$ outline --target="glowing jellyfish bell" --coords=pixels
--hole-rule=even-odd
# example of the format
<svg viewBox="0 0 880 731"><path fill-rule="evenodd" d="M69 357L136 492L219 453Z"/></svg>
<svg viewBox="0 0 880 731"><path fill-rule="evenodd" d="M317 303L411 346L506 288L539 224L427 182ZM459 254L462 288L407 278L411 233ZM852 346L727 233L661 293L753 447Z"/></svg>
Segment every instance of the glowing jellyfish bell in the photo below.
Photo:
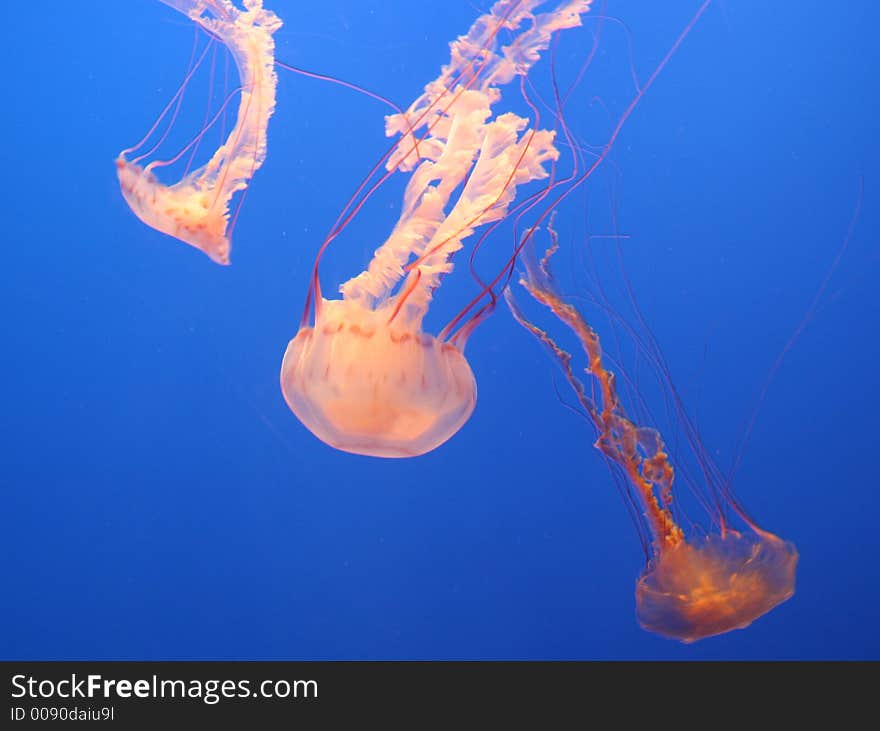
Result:
<svg viewBox="0 0 880 731"><path fill-rule="evenodd" d="M240 10L229 0L161 0L166 4L186 15L211 36L224 44L232 55L240 76L240 99L237 119L226 140L206 164L187 173L176 184L164 185L155 175L156 169L174 162L192 147L198 145L207 128L171 160L145 162L163 141L164 136L147 151L130 160L126 156L143 148L172 107L178 108L185 88L197 66L190 69L181 87L152 128L140 143L121 152L116 161L121 192L132 211L146 225L200 249L218 264L229 264L231 226L230 221L230 202L235 193L245 190L249 181L266 158L268 121L274 110L277 78L274 68L274 44L272 35L281 25L280 18L262 6L262 0L244 0L244 10Z"/></svg>
<svg viewBox="0 0 880 731"><path fill-rule="evenodd" d="M499 87L528 72L557 30L577 26L591 0L567 0L548 13L532 14L542 0L502 0L475 22L468 33L451 43L451 61L404 114L387 116L386 134L402 136L387 156L385 178L396 170L412 171L397 225L363 272L340 286L341 300L322 299L317 273L319 254L301 328L286 348L281 371L281 386L286 402L303 424L318 438L339 450L377 457L412 457L435 449L459 430L474 410L477 394L475 378L462 351L467 337L488 310L482 309L449 337L450 326L435 337L422 331L422 322L441 278L453 270L451 259L477 227L505 218L518 186L547 176L545 163L558 159L552 131L529 129L527 120L510 112L493 117L492 106L501 99ZM325 242L321 252L342 229L338 224ZM501 35L508 44L499 49Z"/></svg>
<svg viewBox="0 0 880 731"><path fill-rule="evenodd" d="M475 407L477 391L475 379L461 348L424 333L407 323L391 320L386 309L370 310L351 300L325 301L314 326L302 328L288 346L282 366L282 386L286 402L301 421L322 441L344 451L379 457L407 457L426 453L443 443L465 423Z"/></svg>

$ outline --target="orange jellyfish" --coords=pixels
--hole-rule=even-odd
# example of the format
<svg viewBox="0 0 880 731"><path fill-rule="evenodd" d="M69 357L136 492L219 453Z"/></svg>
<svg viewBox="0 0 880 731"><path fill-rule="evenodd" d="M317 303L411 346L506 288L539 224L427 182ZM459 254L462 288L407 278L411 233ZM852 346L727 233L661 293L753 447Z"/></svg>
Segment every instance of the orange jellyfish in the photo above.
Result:
<svg viewBox="0 0 880 731"><path fill-rule="evenodd" d="M152 228L176 238L201 250L217 263L229 264L231 230L235 220L230 224L230 201L236 193L244 190L266 157L268 121L274 110L277 77L274 68L274 43L272 35L281 25L280 19L272 12L263 8L262 0L244 0L244 10L237 9L230 0L161 0L166 4L180 11L228 48L237 67L241 83L237 121L224 142L205 165L186 174L177 183L166 185L159 181L153 171L173 161L153 161L141 166L142 162L155 151L156 146L131 160L127 156L143 147L164 116L180 97L194 69L190 70L181 88L150 131L140 143L121 152L116 161L121 191L130 208L140 220ZM190 144L197 144L201 135Z"/></svg>
<svg viewBox="0 0 880 731"><path fill-rule="evenodd" d="M300 329L286 349L281 370L281 388L289 408L314 435L335 448L358 454L383 457L411 457L434 449L458 431L474 411L477 394L476 381L463 352L466 339L488 310L481 310L452 335L448 326L436 336L423 332L421 324L441 279L453 270L452 257L477 228L505 218L519 186L549 176L544 164L558 158L553 132L538 129L537 110L534 124L511 112L493 116L492 108L501 98L500 88L517 77L522 80L558 30L578 26L591 0L565 0L545 14L532 13L544 0L500 0L451 45L451 60L405 113L386 117L386 135L402 135L381 162L387 169L372 191L396 170L413 171L405 190L401 216L388 239L376 251L366 270L340 286L341 299L322 298L317 268L324 251L364 202L354 203L370 179L366 179L320 248Z"/></svg>
<svg viewBox="0 0 880 731"><path fill-rule="evenodd" d="M559 347L549 335L526 319L507 289L504 296L515 319L544 344L561 368L598 435L595 445L608 460L622 468L645 517L650 533L649 561L636 586L637 617L643 628L687 643L745 627L793 595L798 555L794 545L760 528L745 512L726 484L712 484L701 502L711 510L719 532L688 538L673 516L673 469L658 431L631 422L617 394L614 376L605 366L599 337L575 307L564 301L553 282L548 262L558 245L552 224L548 227L553 241L545 256L539 261L530 242L523 251L525 273L520 282L535 300L549 309L578 338L588 361L585 371L596 384L591 391L574 374L571 355ZM742 532L733 528L727 514L737 515L745 525ZM713 481L711 470L707 470L707 478Z"/></svg>

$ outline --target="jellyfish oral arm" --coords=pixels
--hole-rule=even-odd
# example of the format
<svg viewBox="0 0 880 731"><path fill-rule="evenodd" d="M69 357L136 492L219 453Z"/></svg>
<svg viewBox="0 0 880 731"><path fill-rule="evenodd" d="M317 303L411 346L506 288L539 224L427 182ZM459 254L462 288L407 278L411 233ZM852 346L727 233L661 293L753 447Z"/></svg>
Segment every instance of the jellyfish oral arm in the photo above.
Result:
<svg viewBox="0 0 880 731"><path fill-rule="evenodd" d="M412 170L419 162L417 151L424 152L425 141L416 142L414 134L421 129L433 130L438 118L444 116L463 90L473 89L487 96L489 107L500 99L499 87L508 83L517 75L525 75L547 47L553 34L560 30L580 26L582 15L589 11L592 0L568 0L558 3L555 10L539 14L533 13L546 0L498 0L490 10L475 21L468 32L452 42L450 62L442 68L440 76L425 86L424 93L415 100L404 114L386 116L386 136L401 136L395 152L386 163L387 170ZM514 39L500 51L496 51L501 30L514 34ZM520 28L525 23L530 24L527 29Z"/></svg>
<svg viewBox="0 0 880 731"><path fill-rule="evenodd" d="M376 251L367 269L341 286L340 291L345 299L355 300L374 308L385 302L393 289L405 275L404 266L415 252L422 252L435 235L446 216L445 211L452 193L465 179L478 153L485 129L485 122L491 113L482 94L475 92L465 92L460 98L453 115L437 130L430 146L432 157L422 162L412 175L405 189L402 214L390 237Z"/></svg>
<svg viewBox="0 0 880 731"><path fill-rule="evenodd" d="M228 0L161 0L167 5L183 13L228 48L237 66L241 81L241 96L236 123L225 141L206 164L186 175L178 183L163 185L153 172L165 163L155 161L141 165L141 158L126 159L131 150L124 150L117 158L117 170L122 193L133 212L147 225L198 248L219 264L228 264L230 248L230 202L235 193L244 190L266 157L268 121L274 110L277 78L274 68L274 43L272 35L282 24L276 15L262 7L262 0L244 0L245 10L239 10Z"/></svg>
<svg viewBox="0 0 880 731"><path fill-rule="evenodd" d="M422 251L413 251L416 258L410 267L419 274L418 286L407 299L407 306L417 318L428 308L432 293L439 285L441 277L452 270L451 256L463 246L463 240L472 234L477 227L496 221L506 216L515 196L518 185L546 178L548 174L544 166L545 162L557 160L559 154L554 145L554 133L546 130L524 130L527 121L512 114L504 114L488 125L478 159L458 201Z"/></svg>
<svg viewBox="0 0 880 731"><path fill-rule="evenodd" d="M549 13L533 14L543 0L501 0L475 22L468 33L450 44L452 57L438 78L428 84L421 96L412 103L406 113L386 116L386 134L402 136L385 166L390 170L415 170L406 190L402 215L392 235L376 252L367 270L341 286L342 296L398 313L403 310L405 319L417 329L442 275L451 272L450 258L477 227L503 218L516 195L517 186L546 177L545 162L558 160L553 131L527 129L528 121L510 112L491 120L492 106L502 98L499 87L528 72L557 31L581 25L581 16L589 10L592 0L565 0ZM390 294L408 272L411 278L401 291L407 303L388 301ZM508 45L496 51L498 31L503 28L515 35ZM448 213L450 194L465 180L463 191ZM413 133L427 127L426 137L416 142Z"/></svg>
<svg viewBox="0 0 880 731"><path fill-rule="evenodd" d="M376 252L367 269L340 287L344 299L352 299L375 308L399 312L404 299L402 319L417 330L442 276L452 270L450 256L463 247L463 241L478 227L504 217L515 196L517 185L546 177L545 162L558 159L553 132L525 130L527 121L514 114L505 114L486 124L480 123L489 113L482 94L468 91L460 97L464 119L456 112L451 122L449 135L437 160L424 160L413 174L406 190L403 213L392 235ZM463 190L447 215L446 211L451 192L464 182ZM410 279L397 295L390 294L408 272Z"/></svg>
<svg viewBox="0 0 880 731"><path fill-rule="evenodd" d="M675 522L666 503L671 502L671 490L674 474L659 433L649 428L635 426L623 412L615 388L613 375L604 367L601 344L598 336L576 309L564 301L557 292L547 269L548 257L538 262L531 245L524 249L523 259L528 273L520 282L534 299L546 307L576 334L588 360L587 373L598 381L600 402L598 407L585 399L585 389L580 385L575 386L576 393L593 421L599 436L594 446L622 468L637 491L656 544L669 547L677 546L683 539L683 532ZM544 343L562 365L570 384L577 383L570 366L571 356L554 342L547 333L526 320L519 310L512 308L513 316ZM508 302L512 303L512 296L507 293Z"/></svg>

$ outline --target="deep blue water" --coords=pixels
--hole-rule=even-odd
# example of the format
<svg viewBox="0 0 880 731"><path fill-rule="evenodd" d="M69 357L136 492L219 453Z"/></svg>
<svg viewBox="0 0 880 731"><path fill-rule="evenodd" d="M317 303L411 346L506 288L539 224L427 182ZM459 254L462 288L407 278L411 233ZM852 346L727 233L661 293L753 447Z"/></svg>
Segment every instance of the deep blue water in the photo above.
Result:
<svg viewBox="0 0 880 731"><path fill-rule="evenodd" d="M410 460L378 460L339 453L319 442L289 412L277 386L286 341L294 335L317 247L351 192L389 143L383 137L381 105L350 91L280 71L278 107L269 129L269 158L254 178L234 235L232 267L213 265L202 253L155 232L135 219L119 195L113 162L118 151L138 140L173 93L185 71L194 35L186 19L154 0L19 4L0 44L6 76L3 120L2 602L0 602L0 657L5 659L878 658L878 146L874 113L879 9L869 2L717 0L699 22L626 123L610 160L560 211L556 220L567 251L555 264L567 292L583 298L595 273L622 304L614 239L592 238L593 264L572 253L589 237L611 233L614 215L632 288L709 450L723 468L729 463L768 370L799 323L844 241L865 180L861 211L850 243L810 322L797 338L767 391L734 486L760 525L794 542L801 555L796 596L745 630L686 646L642 631L635 620L633 590L644 558L610 474L592 445L594 434L555 394L571 400L545 354L501 307L469 340L467 356L480 386L477 411L458 435L429 455ZM407 106L448 58L448 41L466 30L478 11L466 1L266 1L286 25L276 34L277 56L288 63L357 82ZM595 62L565 110L582 141L600 143L633 94L627 39L619 25L608 25ZM624 20L632 40L632 65L644 81L699 6L697 1L608 3L608 13ZM359 270L396 221L402 181L395 180L363 211L321 270L326 291ZM435 332L475 291L463 262L439 292L429 325ZM592 24L561 38L555 65L560 79L572 80L589 51ZM624 333L617 343L602 317L595 323L608 348L634 364ZM486 242L487 271L511 246L510 231ZM653 405L663 402L648 374L632 377ZM515 89L507 90L498 110L524 108ZM197 131L202 111L178 119L179 129ZM548 58L533 70L547 93ZM661 419L667 442L675 441L675 420Z"/></svg>

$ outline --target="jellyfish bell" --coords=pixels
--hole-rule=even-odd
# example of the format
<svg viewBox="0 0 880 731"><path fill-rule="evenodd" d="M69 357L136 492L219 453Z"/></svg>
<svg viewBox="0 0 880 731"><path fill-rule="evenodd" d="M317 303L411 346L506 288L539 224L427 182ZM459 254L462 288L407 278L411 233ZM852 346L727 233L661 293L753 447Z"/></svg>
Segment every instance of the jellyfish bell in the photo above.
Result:
<svg viewBox="0 0 880 731"><path fill-rule="evenodd" d="M651 562L638 581L636 592L637 618L644 629L688 643L749 626L752 622L794 595L798 554L794 545L768 533L742 533L727 529L723 534L712 534L686 542L661 552Z"/></svg>
<svg viewBox="0 0 880 731"><path fill-rule="evenodd" d="M131 211L146 225L160 232L173 237L204 252L215 262L224 265L229 264L230 240L227 234L228 208L214 204L215 197L209 190L200 190L191 185L166 187L159 182L149 164L143 167L128 160L121 154L116 161L120 190Z"/></svg>
<svg viewBox="0 0 880 731"><path fill-rule="evenodd" d="M287 346L281 369L281 388L287 404L303 424L318 438L339 450L374 457L414 457L430 451L444 443L464 425L475 408L477 392L475 378L463 353L454 345L391 320L387 310L367 310L348 300L324 300L314 325L302 328Z"/></svg>

